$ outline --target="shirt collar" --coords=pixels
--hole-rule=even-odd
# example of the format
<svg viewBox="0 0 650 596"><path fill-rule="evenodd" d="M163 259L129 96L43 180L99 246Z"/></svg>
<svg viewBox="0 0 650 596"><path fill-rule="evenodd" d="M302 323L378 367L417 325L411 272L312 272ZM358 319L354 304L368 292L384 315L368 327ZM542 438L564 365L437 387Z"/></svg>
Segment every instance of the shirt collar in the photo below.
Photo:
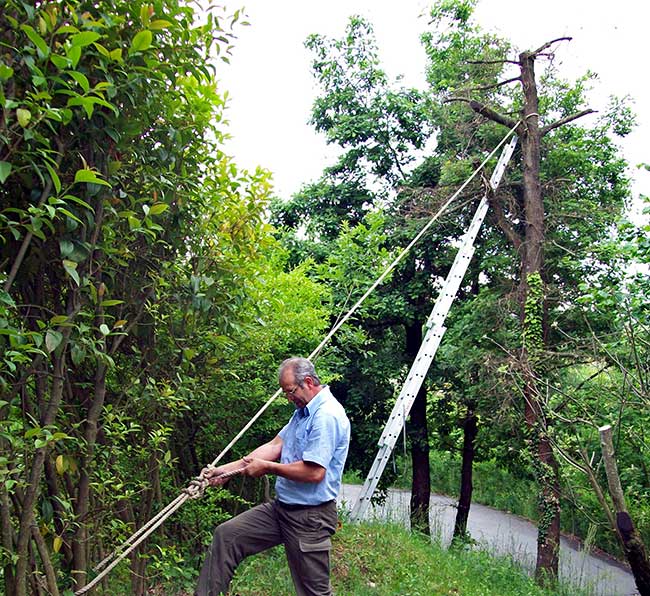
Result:
<svg viewBox="0 0 650 596"><path fill-rule="evenodd" d="M331 394L328 386L324 385L320 391L315 395L309 403L302 408L298 409L298 415L301 417L306 417L311 415L315 413L320 406L326 401Z"/></svg>

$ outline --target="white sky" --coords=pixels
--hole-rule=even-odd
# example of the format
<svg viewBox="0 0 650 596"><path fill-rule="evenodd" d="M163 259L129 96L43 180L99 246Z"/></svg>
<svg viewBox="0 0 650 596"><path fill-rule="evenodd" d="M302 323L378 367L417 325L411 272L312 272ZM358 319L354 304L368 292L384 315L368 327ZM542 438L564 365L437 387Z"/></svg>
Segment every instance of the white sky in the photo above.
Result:
<svg viewBox="0 0 650 596"><path fill-rule="evenodd" d="M339 37L343 34L349 15L359 14L367 18L374 26L384 68L391 77L403 75L405 85L425 89L425 55L419 41L419 34L427 29L426 13L430 3L423 0L330 0L318 3L311 0L224 0L230 10L243 6L252 26L239 28L231 64L221 66L222 91L228 90L230 97L228 116L232 138L227 148L240 166L252 169L259 165L273 172L276 194L287 199L305 183L316 180L335 153L307 123L316 89L310 71L311 56L302 43L311 32ZM602 110L609 95L632 96L639 126L623 143L623 150L631 165L650 161L650 150L643 141L650 129L650 89L643 60L647 49L647 22L643 8L647 0L546 0L542 3L528 0L480 0L476 15L483 29L497 32L511 40L519 50L535 49L547 41L564 36L572 36L574 41L562 43L557 49L556 59L561 75L569 79L590 69L600 75L590 107ZM635 194L650 194L650 173L633 168Z"/></svg>

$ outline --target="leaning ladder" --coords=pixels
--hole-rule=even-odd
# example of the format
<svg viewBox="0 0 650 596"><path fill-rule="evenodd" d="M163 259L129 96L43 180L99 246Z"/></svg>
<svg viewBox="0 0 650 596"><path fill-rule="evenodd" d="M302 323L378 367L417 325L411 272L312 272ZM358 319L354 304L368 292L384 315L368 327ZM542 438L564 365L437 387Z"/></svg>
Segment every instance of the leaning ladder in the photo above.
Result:
<svg viewBox="0 0 650 596"><path fill-rule="evenodd" d="M359 520L365 515L379 481L402 430L411 408L426 375L446 329L444 323L475 250L473 246L488 209L487 191L477 209L467 232L462 238L459 250L426 324L427 331L420 348L394 406L378 443L378 452L351 513L351 520ZM509 144L504 147L489 182L492 190L496 190L517 143L517 137L513 136Z"/></svg>

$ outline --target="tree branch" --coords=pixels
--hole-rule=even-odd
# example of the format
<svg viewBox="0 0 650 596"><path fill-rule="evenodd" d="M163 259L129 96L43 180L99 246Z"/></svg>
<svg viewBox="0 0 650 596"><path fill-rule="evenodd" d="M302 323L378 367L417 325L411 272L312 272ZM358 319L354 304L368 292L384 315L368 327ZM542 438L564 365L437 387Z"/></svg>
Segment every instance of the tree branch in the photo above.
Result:
<svg viewBox="0 0 650 596"><path fill-rule="evenodd" d="M500 203L494 193L488 193L488 201L496 217L498 225L512 244L514 248L518 251L522 243L522 238L515 230L507 219Z"/></svg>
<svg viewBox="0 0 650 596"><path fill-rule="evenodd" d="M515 77L489 85L485 85L471 88L472 91L481 90L486 90L503 86L512 82L519 81L521 80L521 77Z"/></svg>
<svg viewBox="0 0 650 596"><path fill-rule="evenodd" d="M497 112L493 109L479 102L467 98L457 97L452 97L444 101L446 102L458 101L468 103L472 109L476 112L493 121L503 125L509 128L513 128L517 123L516 121L508 117Z"/></svg>
<svg viewBox="0 0 650 596"><path fill-rule="evenodd" d="M555 43L562 41L571 41L573 37L560 37L545 43L536 50L527 54L525 55L534 57L538 55Z"/></svg>
<svg viewBox="0 0 650 596"><path fill-rule="evenodd" d="M545 136L550 131L563 125L573 121L584 116L592 113L596 113L596 111L591 109L586 109L582 111L568 116L560 119L546 126L541 129L541 136Z"/></svg>
<svg viewBox="0 0 650 596"><path fill-rule="evenodd" d="M507 63L516 65L520 65L519 61L504 59L500 60L470 60L466 62L469 64L505 64Z"/></svg>

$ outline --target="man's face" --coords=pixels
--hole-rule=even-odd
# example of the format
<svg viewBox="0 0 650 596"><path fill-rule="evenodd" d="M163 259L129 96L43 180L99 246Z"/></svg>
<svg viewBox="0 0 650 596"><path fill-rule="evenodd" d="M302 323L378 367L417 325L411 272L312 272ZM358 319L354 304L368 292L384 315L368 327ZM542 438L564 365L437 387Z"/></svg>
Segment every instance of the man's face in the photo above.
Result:
<svg viewBox="0 0 650 596"><path fill-rule="evenodd" d="M280 383L281 388L284 393L286 398L298 408L302 408L307 404L306 393L306 379L302 387L296 382L295 377L292 371L287 371L282 376Z"/></svg>

